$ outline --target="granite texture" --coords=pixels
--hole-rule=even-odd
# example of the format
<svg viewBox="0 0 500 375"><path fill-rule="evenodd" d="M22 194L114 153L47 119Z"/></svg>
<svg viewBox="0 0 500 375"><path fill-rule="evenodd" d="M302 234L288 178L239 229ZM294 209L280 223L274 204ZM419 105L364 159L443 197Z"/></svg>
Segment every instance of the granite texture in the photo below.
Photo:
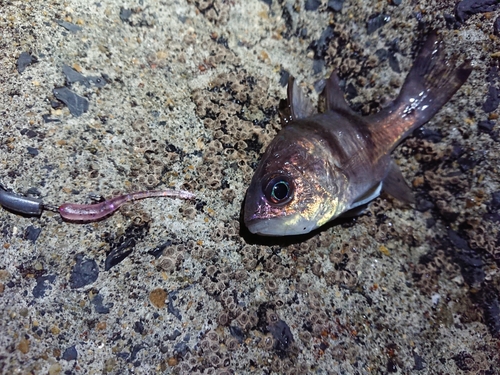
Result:
<svg viewBox="0 0 500 375"><path fill-rule="evenodd" d="M194 202L161 197L131 203L104 221L85 224L63 222L57 214L46 210L40 217L24 217L0 208L0 372L4 374L386 374L500 374L500 273L500 184L499 71L498 4L494 1L398 1L367 2L360 0L235 1L213 0L127 2L70 0L58 1L3 1L0 5L0 123L0 183L15 192L41 198L46 204L87 203L93 194L109 197L121 192L167 188L186 189L198 195ZM469 80L433 120L399 147L394 156L417 195L417 208L408 208L384 195L373 202L363 216L338 222L302 238L260 239L249 235L240 224L241 202L259 157L280 126L276 108L289 75L294 75L315 101L321 81L336 67L340 72L350 104L360 113L374 113L396 96L427 28L439 30L450 54L472 59L474 70Z"/></svg>

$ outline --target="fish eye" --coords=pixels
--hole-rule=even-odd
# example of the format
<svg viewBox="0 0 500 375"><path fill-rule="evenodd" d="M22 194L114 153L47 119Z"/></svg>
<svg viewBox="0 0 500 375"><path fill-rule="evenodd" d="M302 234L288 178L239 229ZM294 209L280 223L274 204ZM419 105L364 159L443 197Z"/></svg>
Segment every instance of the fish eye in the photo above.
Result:
<svg viewBox="0 0 500 375"><path fill-rule="evenodd" d="M283 204L288 203L291 199L293 195L293 185L289 182L287 177L281 176L276 176L278 177L271 178L265 187L264 192L266 199L270 202L276 204Z"/></svg>

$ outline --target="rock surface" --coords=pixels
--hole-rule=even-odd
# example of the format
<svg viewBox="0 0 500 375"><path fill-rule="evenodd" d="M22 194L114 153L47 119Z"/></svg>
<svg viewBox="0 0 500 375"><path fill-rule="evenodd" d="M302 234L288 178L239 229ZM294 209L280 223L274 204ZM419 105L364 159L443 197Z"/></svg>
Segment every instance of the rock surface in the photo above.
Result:
<svg viewBox="0 0 500 375"><path fill-rule="evenodd" d="M1 116L0 183L18 193L34 192L48 204L87 203L92 193L110 197L119 192L170 187L196 192L198 200L152 199L131 203L101 223L69 224L47 210L40 218L26 218L0 208L1 253L0 268L0 365L4 373L274 374L470 373L499 374L500 214L500 157L498 107L483 103L498 103L499 40L493 26L499 15L498 7L456 18L455 2L361 1L237 1L211 0L122 2L70 0L63 2L13 0L1 5L0 104ZM276 109L289 73L316 99L320 80L338 68L353 109L366 114L375 112L396 96L426 30L430 25L440 31L450 53L473 59L474 70L468 82L423 130L402 144L394 156L416 193L418 210L405 207L384 195L370 204L366 213L354 220L335 223L303 239L256 239L239 226L241 203L259 156L280 127ZM71 96L64 99L53 90L63 87Z"/></svg>

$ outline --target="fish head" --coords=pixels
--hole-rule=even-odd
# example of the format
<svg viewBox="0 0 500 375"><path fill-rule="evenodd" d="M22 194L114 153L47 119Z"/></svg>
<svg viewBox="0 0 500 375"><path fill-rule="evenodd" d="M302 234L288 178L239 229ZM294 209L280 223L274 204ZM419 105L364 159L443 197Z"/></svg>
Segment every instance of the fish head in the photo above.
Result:
<svg viewBox="0 0 500 375"><path fill-rule="evenodd" d="M278 134L266 151L256 170L246 194L244 208L244 223L251 233L266 236L284 236L305 234L321 226L334 217L343 208L339 206L340 199L338 192L343 179L336 176L335 169L331 167L328 156L324 154L319 142L302 136L294 137L289 134Z"/></svg>

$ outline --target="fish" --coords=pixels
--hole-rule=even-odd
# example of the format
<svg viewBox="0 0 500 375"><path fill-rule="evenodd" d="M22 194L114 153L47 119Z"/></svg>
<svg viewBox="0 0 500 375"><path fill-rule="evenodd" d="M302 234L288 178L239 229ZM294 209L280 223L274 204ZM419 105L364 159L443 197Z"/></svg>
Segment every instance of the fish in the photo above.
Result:
<svg viewBox="0 0 500 375"><path fill-rule="evenodd" d="M400 91L395 100L374 115L362 116L350 108L340 87L339 78L335 71L328 78L320 98L324 103L324 111L318 112L297 84L293 76L289 78L286 100L282 100L279 110L282 128L268 146L255 171L246 193L243 205L243 222L250 232L262 236L289 236L306 234L341 216L354 216L359 214L367 207L368 203L379 196L382 190L395 198L412 205L415 199L398 166L391 158L392 151L416 129L428 122L451 98L464 83L472 72L471 59L466 59L459 65L457 54L447 58L443 50L444 43L435 31L431 30L417 55Z"/></svg>

